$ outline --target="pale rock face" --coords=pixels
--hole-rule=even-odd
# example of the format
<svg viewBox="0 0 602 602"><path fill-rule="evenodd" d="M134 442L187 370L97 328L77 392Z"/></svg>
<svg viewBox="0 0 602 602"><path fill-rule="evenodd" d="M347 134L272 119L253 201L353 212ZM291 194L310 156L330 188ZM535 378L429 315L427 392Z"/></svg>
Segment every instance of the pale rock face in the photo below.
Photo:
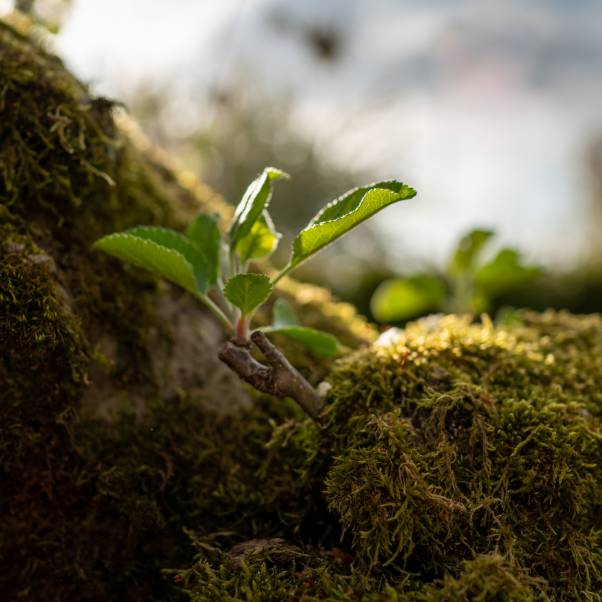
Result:
<svg viewBox="0 0 602 602"><path fill-rule="evenodd" d="M382 333L377 339L374 344L374 346L379 347L388 347L396 343L400 338L402 332L400 328L392 327Z"/></svg>
<svg viewBox="0 0 602 602"><path fill-rule="evenodd" d="M198 397L207 408L222 413L236 412L250 405L251 399L250 393L241 380L234 378L232 372L218 359L217 350L224 341L225 335L220 325L210 313L199 311L198 302L186 295L180 295L175 299L169 296L161 297L157 307L157 315L161 323L168 325L167 333L153 327L149 333L149 346L153 349L152 368L159 385L160 397L168 399L183 391L194 397Z"/></svg>
<svg viewBox="0 0 602 602"><path fill-rule="evenodd" d="M373 344L378 347L388 347L397 343L403 335L403 329L392 327L382 333ZM419 324L425 331L429 332L437 329L444 314L437 313L422 318L413 322Z"/></svg>

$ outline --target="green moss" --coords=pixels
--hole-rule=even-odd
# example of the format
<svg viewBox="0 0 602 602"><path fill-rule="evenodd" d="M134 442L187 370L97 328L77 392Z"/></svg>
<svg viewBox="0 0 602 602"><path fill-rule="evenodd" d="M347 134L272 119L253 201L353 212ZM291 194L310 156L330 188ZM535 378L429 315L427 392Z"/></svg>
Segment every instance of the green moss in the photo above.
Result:
<svg viewBox="0 0 602 602"><path fill-rule="evenodd" d="M284 535L295 530L287 523L284 511L288 503L290 521L306 509L302 492L291 479L265 487L264 446L270 439L272 428L265 416L265 408L253 408L238 418L215 416L187 399L151 404L143 421L131 413L116 415L111 423L79 419L72 414L63 414L61 422L43 429L24 425L19 432L19 442L27 441L27 454L3 456L3 468L11 471L2 485L4 519L1 530L0 584L9 599L48 600L178 600L182 596L161 574L161 569L184 565L194 552L184 529L194 529L197 533L230 532L225 542L251 537L268 529Z"/></svg>
<svg viewBox="0 0 602 602"><path fill-rule="evenodd" d="M60 281L70 300L71 311L76 315L91 347L102 337L112 336L117 341L120 373L149 383L150 375L144 330L154 322L149 304L155 292L156 280L91 252L88 245L100 235L141 222L159 221L173 225L181 224L184 216L192 215L202 200L191 194L185 199L172 194L174 176L167 175L140 153L114 124L112 103L91 97L87 89L65 70L59 60L3 24L0 28L0 52L3 56L0 71L0 194L1 222L7 224L17 233L29 236L53 261ZM11 364L11 372L27 371L25 366Z"/></svg>
<svg viewBox="0 0 602 602"><path fill-rule="evenodd" d="M324 429L307 420L289 419L276 428L269 448L302 461L293 466L296 485L318 493L321 482L332 514L316 503L310 528L285 535L305 552L288 565L263 557L250 557L242 569L231 567L227 543L217 550L201 545L196 565L178 575L194 602L219 599L388 600L442 601L597 600L602 586L602 431L600 423L602 372L602 320L597 316L577 317L564 313L519 313L510 324L474 323L465 317L433 317L409 325L395 337L338 361L327 380L332 384ZM323 552L337 545L345 550L334 555L347 560L343 567ZM306 547L318 531L322 548ZM307 574L315 575L309 586L303 584Z"/></svg>
<svg viewBox="0 0 602 602"><path fill-rule="evenodd" d="M78 400L85 382L87 359L86 348L79 324L69 306L69 301L57 280L54 261L28 237L14 234L9 226L0 226L0 253L3 258L0 268L0 280L2 284L0 291L0 338L4 343L0 349L1 358L0 365L0 415L5 419L35 420L39 422L51 419Z"/></svg>
<svg viewBox="0 0 602 602"><path fill-rule="evenodd" d="M548 596L541 590L542 583L509 565L503 557L497 554L477 556L474 560L464 562L459 577L455 578L447 575L442 583L427 589L425 598L427 602L535 602L539 600L549 600Z"/></svg>
<svg viewBox="0 0 602 602"><path fill-rule="evenodd" d="M257 602L279 602L283 600L300 600L306 602L532 602L550 600L542 588L542 582L511 566L498 554L482 556L463 563L461 572L457 578L447 575L445 579L423 589L410 577L391 582L377 579L367 580L346 566L341 550L323 550L294 548L282 540L253 540L244 543L225 553L215 546L215 541L196 542L200 551L196 562L190 570L179 572L177 580L187 592L192 602L231 602L242 600ZM257 552L247 554L237 565L232 561L233 555L240 547L255 547Z"/></svg>
<svg viewBox="0 0 602 602"><path fill-rule="evenodd" d="M352 348L375 341L376 335L376 330L358 315L352 305L338 302L325 289L312 285L299 283L289 278L285 278L279 282L277 293L288 301L294 303L302 317L304 325L330 332L338 338L342 344Z"/></svg>
<svg viewBox="0 0 602 602"><path fill-rule="evenodd" d="M362 575L351 570L348 554L337 548L328 549L310 547L300 548L281 539L265 539L244 541L225 552L219 546L219 538L194 539L198 552L195 563L190 569L176 572L176 581L186 592L192 602L233 602L241 600L252 602L279 602L283 600L301 600L305 602L355 602L361 600L365 602L401 602L410 598L400 597L399 592L412 581L409 577L392 584L380 579L367 579Z"/></svg>
<svg viewBox="0 0 602 602"><path fill-rule="evenodd" d="M430 318L409 326L394 343L362 351L340 362L332 377L332 403L328 410L334 459L326 480L326 494L332 509L337 511L363 566L417 570L435 576L456 571L460 561L496 551L512 559L531 574L546 581L560 599L576 599L599 590L602 585L601 529L602 525L602 433L600 428L602 323L599 317L578 318L565 314L524 314L521 326L496 328L491 323L473 324L463 318Z"/></svg>

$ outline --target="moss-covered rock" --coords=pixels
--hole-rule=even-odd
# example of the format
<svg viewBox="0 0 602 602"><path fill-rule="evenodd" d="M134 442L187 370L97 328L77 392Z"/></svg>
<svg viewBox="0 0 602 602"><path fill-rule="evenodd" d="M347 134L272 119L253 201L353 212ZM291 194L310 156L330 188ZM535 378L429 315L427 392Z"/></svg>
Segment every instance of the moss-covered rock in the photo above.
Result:
<svg viewBox="0 0 602 602"><path fill-rule="evenodd" d="M0 22L0 415L2 422L0 437L0 587L5 599L50 600L260 600L431 601L599 600L602 587L602 320L598 317L522 313L500 326L453 316L426 318L328 366L289 348L295 363L315 379L326 375L331 388L322 426L303 418L290 403L256 399L215 359L214 351L223 334L203 308L153 277L89 250L90 243L101 235L142 222L181 228L198 210L229 211L219 198L187 175L178 174L126 120L117 123L112 103L93 97L54 57L10 26ZM374 332L348 306L337 304L323 290L283 281L280 293L294 302L304 323L332 330L349 347L374 339Z"/></svg>
<svg viewBox="0 0 602 602"><path fill-rule="evenodd" d="M602 587L602 434L599 421L602 410L602 322L599 317L579 318L551 313L540 315L524 314L519 325L495 328L491 323L473 324L464 318L429 318L408 327L396 340L343 361L333 375L333 402L329 412L335 440L335 459L326 480L326 494L351 537L359 559L367 567L396 566L439 574L456 569L459 559L471 560L475 555L498 552L522 566L530 575L545 579L554 592L577 599Z"/></svg>
<svg viewBox="0 0 602 602"><path fill-rule="evenodd" d="M160 568L183 564L192 552L183 528L241 527L241 534L249 538L284 507L295 523L303 496L294 501L290 484L264 490L270 494L259 504L255 475L266 460L263 448L273 430L264 411L250 407L251 394L217 358L216 350L224 335L212 316L184 294L150 275L90 250L91 243L102 235L142 223L181 228L201 210L229 214L230 209L217 194L175 168L108 99L96 98L66 70L60 60L32 38L28 21L14 17L0 23L0 403L0 506L3 518L0 528L0 585L5 599L52 600L144 600L178 598L160 574ZM317 309L321 304L335 314L340 306L339 336L360 343L363 320L316 288L306 322L326 320ZM291 412L286 404L269 413ZM304 294L298 313L311 300ZM315 370L315 357L306 368ZM244 408L242 417L231 415Z"/></svg>
<svg viewBox="0 0 602 602"><path fill-rule="evenodd" d="M71 412L64 413L53 425L22 425L10 441L3 430L1 445L3 522L0 528L0 582L5 599L50 600L180 600L181 596L160 570L185 565L194 553L185 529L198 532L231 531L230 540L253 537L266 531L291 537L294 530L279 514L288 507L289 520L297 525L306 500L290 479L286 484L263 487L262 465L268 455L263 452L272 430L264 407L244 411L240 417L214 415L191 400L182 398L163 403L150 403L143 421L132 412L117 415L112 423L78 417ZM286 458L277 458L275 452L270 455L276 465L286 465Z"/></svg>
<svg viewBox="0 0 602 602"><path fill-rule="evenodd" d="M235 592L253 591L258 601L278 598L258 595L261 583L277 592L288 586L292 599L347 600L599 600L602 584L602 321L599 316L580 317L549 312L514 314L512 323L495 326L487 319L475 324L469 318L435 316L409 325L405 330L386 334L376 345L339 360L329 376L331 390L323 429L308 421L283 423L276 431L270 447L306 457L295 483L324 482L324 496L332 513L314 522L323 540L310 528L295 543L321 542L325 546L342 545L352 562L345 570L331 566L327 570L332 584L300 598L297 575L317 565L321 552L308 552L309 560L296 559L294 570L254 559L247 571L234 571L202 553L192 600L206 600L203 584L216 589L221 578L225 600ZM335 539L341 526L342 540Z"/></svg>
<svg viewBox="0 0 602 602"><path fill-rule="evenodd" d="M85 385L87 357L80 323L74 315L69 300L57 278L55 262L27 236L15 234L10 227L0 225L0 253L3 259L0 268L0 316L0 339L3 343L2 358L0 365L0 415L5 419L14 418L16 414L22 419L40 422L53 418L79 398Z"/></svg>

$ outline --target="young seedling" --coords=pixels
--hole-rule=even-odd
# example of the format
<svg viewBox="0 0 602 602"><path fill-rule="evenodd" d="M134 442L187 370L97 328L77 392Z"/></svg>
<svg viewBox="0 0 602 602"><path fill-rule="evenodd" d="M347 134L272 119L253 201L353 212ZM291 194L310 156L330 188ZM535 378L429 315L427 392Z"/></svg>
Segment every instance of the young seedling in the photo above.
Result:
<svg viewBox="0 0 602 602"><path fill-rule="evenodd" d="M372 313L379 322L396 322L418 317L427 313L436 312L478 313L488 311L494 299L518 286L525 284L541 274L541 268L524 264L518 251L510 248L503 248L487 262L482 259L483 252L494 236L493 231L476 229L471 231L462 238L450 257L445 274L418 273L405 278L398 278L387 280L378 287L371 300Z"/></svg>
<svg viewBox="0 0 602 602"><path fill-rule="evenodd" d="M267 301L278 281L312 256L379 211L392 204L415 196L415 189L395 180L384 181L351 190L325 206L295 238L289 262L273 277L250 271L251 261L269 256L276 248L280 239L267 210L272 194L273 182L289 176L278 169L268 167L250 184L236 209L226 235L221 235L217 216L201 214L189 226L185 234L161 227L141 226L103 237L94 243L94 248L151 271L185 289L208 307L221 322L231 337L219 350L218 356L244 380L260 391L280 397L292 397L315 420L322 409L323 401L315 390L268 339L265 333L278 333L302 343L318 354L331 357L338 353L338 341L330 334L299 325L290 307L279 299L274 305L272 326L252 332L252 320L258 308ZM259 363L251 354L251 343L261 352L267 364Z"/></svg>

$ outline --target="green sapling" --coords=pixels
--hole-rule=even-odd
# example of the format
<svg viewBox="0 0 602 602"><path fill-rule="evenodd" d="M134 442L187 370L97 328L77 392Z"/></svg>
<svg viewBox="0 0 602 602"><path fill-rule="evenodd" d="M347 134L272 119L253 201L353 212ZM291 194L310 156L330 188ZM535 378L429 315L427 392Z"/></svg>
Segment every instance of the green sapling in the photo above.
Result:
<svg viewBox="0 0 602 602"><path fill-rule="evenodd" d="M277 168L267 167L248 187L236 209L226 235L221 234L217 216L201 214L189 226L185 234L166 228L151 226L139 226L103 237L94 243L94 248L151 271L180 286L204 303L223 325L232 338L219 350L219 357L245 380L260 390L280 397L291 396L315 419L321 408L321 401L315 391L267 338L264 333L278 333L301 342L318 354L331 357L337 354L338 344L333 335L298 324L290 308L280 301L275 304L273 324L269 327L252 333L252 322L257 309L269 299L277 282L306 260L379 211L396 202L412 198L416 193L413 188L395 180L384 181L351 190L325 206L294 239L291 256L287 264L273 276L250 271L252 260L267 258L276 248L280 239L268 212L274 181L289 177ZM250 354L251 342L260 350L268 365L257 362Z"/></svg>

